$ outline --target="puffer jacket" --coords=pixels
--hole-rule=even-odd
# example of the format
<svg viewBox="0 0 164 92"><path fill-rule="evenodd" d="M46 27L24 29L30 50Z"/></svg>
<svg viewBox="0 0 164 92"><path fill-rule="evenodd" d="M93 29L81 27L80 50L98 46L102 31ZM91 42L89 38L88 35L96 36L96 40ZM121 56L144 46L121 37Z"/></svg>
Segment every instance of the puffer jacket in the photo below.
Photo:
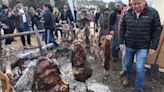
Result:
<svg viewBox="0 0 164 92"><path fill-rule="evenodd" d="M139 16L138 19L136 15L136 14L132 8L131 7L128 11L127 10L123 16L120 27L120 43L123 44L125 43L126 46L130 48L137 49L148 49L150 48L156 50L158 46L160 36L161 32L161 24L158 12L153 8L151 7L146 7L143 11Z"/></svg>

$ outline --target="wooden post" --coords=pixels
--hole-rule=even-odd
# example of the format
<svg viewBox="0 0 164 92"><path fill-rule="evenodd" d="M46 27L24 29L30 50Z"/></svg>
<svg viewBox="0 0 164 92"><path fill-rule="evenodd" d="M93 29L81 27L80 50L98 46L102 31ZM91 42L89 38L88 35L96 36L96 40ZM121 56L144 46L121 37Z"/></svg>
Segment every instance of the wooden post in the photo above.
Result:
<svg viewBox="0 0 164 92"><path fill-rule="evenodd" d="M34 34L36 33L33 31L27 31L29 32L24 32L11 34L1 35L0 39L2 40L10 37L17 37L25 35ZM38 33L41 33L45 31L46 30L39 30Z"/></svg>
<svg viewBox="0 0 164 92"><path fill-rule="evenodd" d="M2 72L2 64L3 66L2 62L3 64L2 53L2 41L0 40L0 69ZM0 29L0 37L1 39L1 27Z"/></svg>
<svg viewBox="0 0 164 92"><path fill-rule="evenodd" d="M43 56L44 55L41 43L39 36L39 34L37 30L34 30L37 41L40 52L41 56Z"/></svg>

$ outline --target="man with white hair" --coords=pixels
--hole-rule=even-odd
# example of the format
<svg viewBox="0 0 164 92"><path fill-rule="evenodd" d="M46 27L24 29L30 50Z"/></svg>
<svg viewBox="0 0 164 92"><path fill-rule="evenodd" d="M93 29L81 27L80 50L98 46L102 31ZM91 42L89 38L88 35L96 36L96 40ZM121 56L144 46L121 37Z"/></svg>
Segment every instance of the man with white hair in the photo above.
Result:
<svg viewBox="0 0 164 92"><path fill-rule="evenodd" d="M161 32L161 24L158 12L154 8L148 7L145 0L132 0L131 3L131 8L127 11L124 13L121 24L120 29L120 49L124 49L125 51L125 56L124 56L127 63L126 68L127 66L127 76L123 81L123 86L128 87L132 78L132 64L134 55L136 55L136 71L135 90L134 88L133 92L144 92L144 84L145 72L145 68L144 66L149 52L149 54L153 54L155 53L159 43L159 40Z"/></svg>

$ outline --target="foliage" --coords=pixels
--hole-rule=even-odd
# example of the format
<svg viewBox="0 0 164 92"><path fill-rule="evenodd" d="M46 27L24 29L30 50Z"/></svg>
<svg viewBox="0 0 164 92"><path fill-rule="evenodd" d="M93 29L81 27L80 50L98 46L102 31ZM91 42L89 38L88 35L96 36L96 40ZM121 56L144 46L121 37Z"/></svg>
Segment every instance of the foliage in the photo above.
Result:
<svg viewBox="0 0 164 92"><path fill-rule="evenodd" d="M49 3L49 0L18 0L20 1L26 6L29 6L40 7L45 3ZM67 0L54 0L55 4L56 7L61 8L65 3L66 5ZM17 0L10 0L10 6L11 8L15 7L15 3ZM0 0L0 5L2 1L3 0Z"/></svg>
<svg viewBox="0 0 164 92"><path fill-rule="evenodd" d="M114 2L110 2L108 5L108 7L111 11L114 10L115 6L115 3Z"/></svg>

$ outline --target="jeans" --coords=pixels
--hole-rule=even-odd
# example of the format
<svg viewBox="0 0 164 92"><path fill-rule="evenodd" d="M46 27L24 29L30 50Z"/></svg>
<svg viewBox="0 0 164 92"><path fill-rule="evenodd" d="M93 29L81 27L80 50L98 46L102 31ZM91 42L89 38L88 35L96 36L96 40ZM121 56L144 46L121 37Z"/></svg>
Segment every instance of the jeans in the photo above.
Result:
<svg viewBox="0 0 164 92"><path fill-rule="evenodd" d="M21 27L17 28L18 32L25 32L30 31L28 24L29 23L25 23L24 22L23 27ZM26 46L26 43L25 36L21 36L21 39L23 46ZM31 41L30 37L32 36L28 35L27 36L27 42L30 46L31 45Z"/></svg>
<svg viewBox="0 0 164 92"><path fill-rule="evenodd" d="M122 53L122 64L121 62L122 66L122 70L127 71L127 66L126 68L127 62L125 59L125 49ZM125 48L126 48L126 47L125 46Z"/></svg>
<svg viewBox="0 0 164 92"><path fill-rule="evenodd" d="M45 42L46 44L53 43L54 44L54 48L58 47L58 45L55 40L53 32L55 29L53 28L48 28L50 29L45 29Z"/></svg>
<svg viewBox="0 0 164 92"><path fill-rule="evenodd" d="M2 29L4 30L4 34L12 34L14 31L14 29L9 29L11 28L7 29ZM11 44L12 40L13 42L13 37L8 37L10 38L6 38L5 43L5 45Z"/></svg>
<svg viewBox="0 0 164 92"><path fill-rule="evenodd" d="M32 21L32 25L31 25L34 32L35 28L34 29L35 25L38 31L39 30L39 26L37 21Z"/></svg>
<svg viewBox="0 0 164 92"><path fill-rule="evenodd" d="M38 28L38 30L43 30L44 28L44 24L40 22L37 22Z"/></svg>
<svg viewBox="0 0 164 92"><path fill-rule="evenodd" d="M132 78L132 67L134 56L135 54L136 56L136 73L135 88L138 90L143 91L144 85L145 70L145 63L148 56L148 49L134 49L126 47L125 50L125 59L127 62L127 74L129 79L131 80Z"/></svg>
<svg viewBox="0 0 164 92"><path fill-rule="evenodd" d="M122 70L126 72L127 70L127 63L125 55L125 50L122 52L122 64L121 62L122 66ZM124 44L124 48L126 49L126 46ZM134 57L132 57L133 59L134 61Z"/></svg>
<svg viewBox="0 0 164 92"><path fill-rule="evenodd" d="M114 34L112 41L112 56L113 58L117 58L118 57L118 53L120 49L119 47L120 43L119 42L119 38L117 34Z"/></svg>

